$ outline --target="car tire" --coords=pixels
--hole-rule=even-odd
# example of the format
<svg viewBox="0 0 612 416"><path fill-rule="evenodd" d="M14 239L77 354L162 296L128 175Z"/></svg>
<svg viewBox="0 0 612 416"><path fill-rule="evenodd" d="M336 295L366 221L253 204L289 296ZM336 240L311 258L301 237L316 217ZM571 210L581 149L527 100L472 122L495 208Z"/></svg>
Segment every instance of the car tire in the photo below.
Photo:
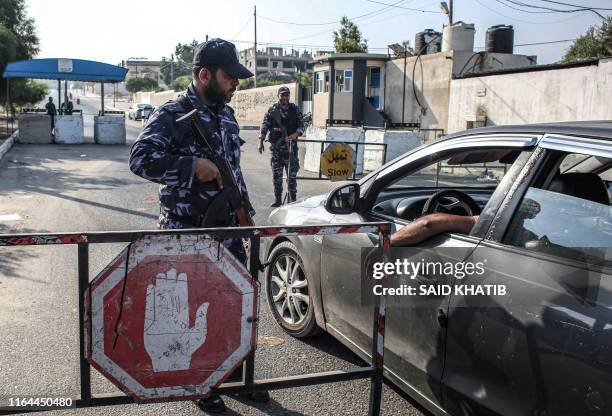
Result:
<svg viewBox="0 0 612 416"><path fill-rule="evenodd" d="M303 338L318 334L320 330L316 323L314 312L314 307L310 293L313 287L312 282L304 272L303 262L298 253L296 246L288 241L284 241L273 248L268 258L269 265L266 269L265 276L266 299L271 312L278 324L290 335L297 338Z"/></svg>

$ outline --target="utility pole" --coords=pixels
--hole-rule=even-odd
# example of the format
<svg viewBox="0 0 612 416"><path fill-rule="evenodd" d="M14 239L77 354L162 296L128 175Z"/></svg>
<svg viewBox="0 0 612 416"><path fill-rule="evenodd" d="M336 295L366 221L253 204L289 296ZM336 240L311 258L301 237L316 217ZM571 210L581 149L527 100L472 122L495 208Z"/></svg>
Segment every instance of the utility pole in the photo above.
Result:
<svg viewBox="0 0 612 416"><path fill-rule="evenodd" d="M257 68L258 64L257 55L257 21L256 8L256 4L254 7L254 63L254 88L257 88L257 77L258 73Z"/></svg>
<svg viewBox="0 0 612 416"><path fill-rule="evenodd" d="M449 17L450 23L452 26L453 22L453 0L449 0Z"/></svg>
<svg viewBox="0 0 612 416"><path fill-rule="evenodd" d="M172 86L174 79L174 68L173 64L174 58L173 54L171 54L171 59L170 63L171 69L170 82L170 86L168 87L172 87Z"/></svg>

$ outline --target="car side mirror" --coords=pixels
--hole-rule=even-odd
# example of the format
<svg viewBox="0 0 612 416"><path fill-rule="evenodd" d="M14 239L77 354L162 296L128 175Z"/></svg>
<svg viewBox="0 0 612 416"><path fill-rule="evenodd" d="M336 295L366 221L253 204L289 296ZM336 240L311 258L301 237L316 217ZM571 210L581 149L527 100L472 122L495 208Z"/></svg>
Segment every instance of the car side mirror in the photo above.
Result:
<svg viewBox="0 0 612 416"><path fill-rule="evenodd" d="M353 183L341 186L330 192L325 202L325 207L327 211L333 214L349 214L356 211L360 193L360 186L356 183Z"/></svg>

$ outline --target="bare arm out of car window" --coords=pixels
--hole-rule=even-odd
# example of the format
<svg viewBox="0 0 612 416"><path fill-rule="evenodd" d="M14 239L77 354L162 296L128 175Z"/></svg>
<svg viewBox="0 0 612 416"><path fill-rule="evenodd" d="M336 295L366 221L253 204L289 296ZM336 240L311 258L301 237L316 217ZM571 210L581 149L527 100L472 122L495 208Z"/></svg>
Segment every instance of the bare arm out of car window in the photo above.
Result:
<svg viewBox="0 0 612 416"><path fill-rule="evenodd" d="M456 232L464 234L469 234L473 226L478 219L478 216L462 216L443 213L435 213L418 218L391 235L390 242L392 246L405 246L417 244L433 236L446 232Z"/></svg>

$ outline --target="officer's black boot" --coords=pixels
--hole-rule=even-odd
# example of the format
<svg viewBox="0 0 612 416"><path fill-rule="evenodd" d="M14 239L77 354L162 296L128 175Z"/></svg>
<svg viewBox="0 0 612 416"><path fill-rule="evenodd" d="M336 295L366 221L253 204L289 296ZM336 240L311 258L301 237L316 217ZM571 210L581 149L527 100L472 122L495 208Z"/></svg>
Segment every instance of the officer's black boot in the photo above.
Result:
<svg viewBox="0 0 612 416"><path fill-rule="evenodd" d="M205 412L210 413L221 413L225 411L226 407L224 402L222 398L218 395L211 395L210 397L203 399L199 399L194 402L199 408Z"/></svg>
<svg viewBox="0 0 612 416"><path fill-rule="evenodd" d="M297 201L296 200L296 195L294 194L289 194L288 197L288 201L289 203Z"/></svg>
<svg viewBox="0 0 612 416"><path fill-rule="evenodd" d="M282 200L281 196L275 196L275 201L272 205L271 203L271 207L280 207L282 204Z"/></svg>

